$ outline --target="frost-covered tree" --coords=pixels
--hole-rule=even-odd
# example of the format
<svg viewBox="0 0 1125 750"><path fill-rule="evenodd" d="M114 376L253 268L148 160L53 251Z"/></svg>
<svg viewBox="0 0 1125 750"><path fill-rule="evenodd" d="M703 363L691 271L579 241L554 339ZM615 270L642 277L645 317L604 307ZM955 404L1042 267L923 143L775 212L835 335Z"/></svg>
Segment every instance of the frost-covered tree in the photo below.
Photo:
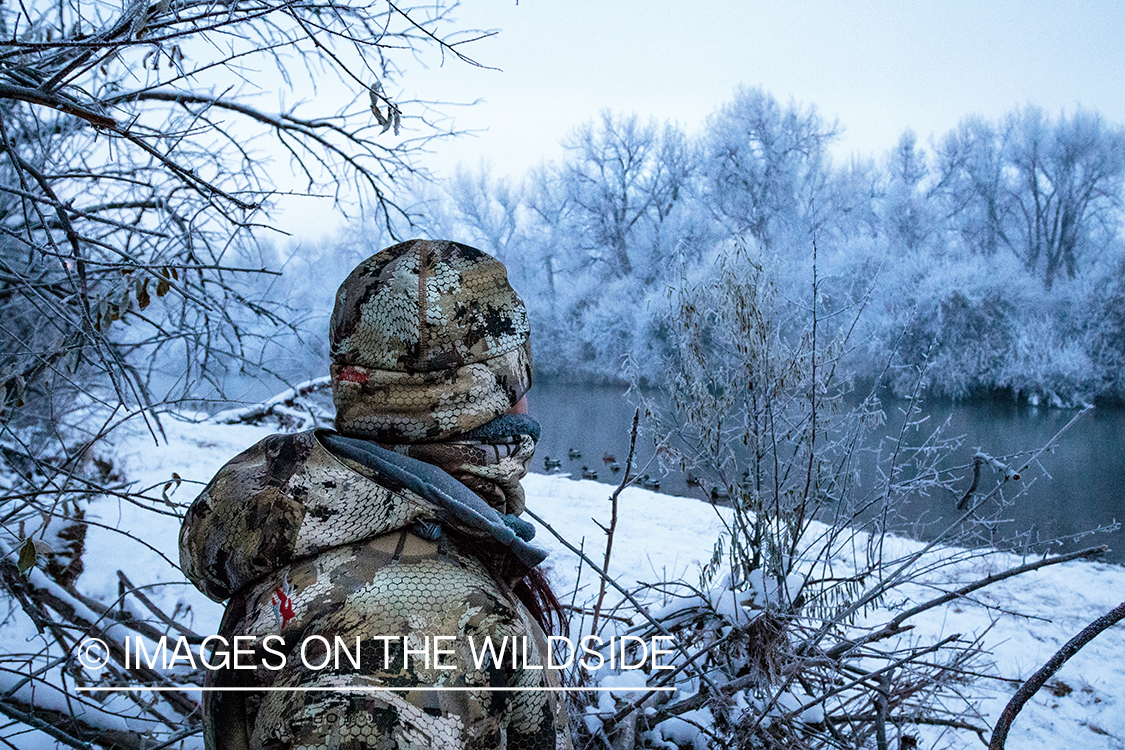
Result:
<svg viewBox="0 0 1125 750"><path fill-rule="evenodd" d="M1105 251L1120 227L1125 176L1125 129L1105 123L1098 115L1082 111L1050 121L1038 108L1030 107L1012 114L996 126L977 117L967 119L945 139L939 151L940 180L937 191L945 200L948 214L968 249L987 256L1004 247L1015 253L1050 288L1062 274L1074 279L1083 263Z"/></svg>
<svg viewBox="0 0 1125 750"><path fill-rule="evenodd" d="M493 178L488 168L484 165L474 173L460 167L446 188L458 221L469 231L469 238L510 267L524 261L516 256L521 252L518 246L525 224L520 217L522 198L519 187L506 178Z"/></svg>
<svg viewBox="0 0 1125 750"><path fill-rule="evenodd" d="M934 193L944 199L946 214L950 216L964 249L988 257L1002 248L1011 247L1012 206L1006 183L1004 157L1007 133L979 117L971 117L962 121L956 129L945 137L937 151L939 180Z"/></svg>
<svg viewBox="0 0 1125 750"><path fill-rule="evenodd" d="M734 235L748 235L767 250L778 249L792 238L807 238L831 213L828 198L832 174L826 148L840 132L836 123L826 123L813 107L803 108L795 104L783 106L771 95L759 88L740 88L733 99L708 120L703 145L703 188L706 201Z"/></svg>
<svg viewBox="0 0 1125 750"><path fill-rule="evenodd" d="M916 136L912 130L906 130L897 144L886 156L883 169L884 179L879 211L881 215L883 230L892 253L898 250L913 251L922 247L940 231L941 226L935 202L930 199L928 179L931 173L926 154L918 145Z"/></svg>
<svg viewBox="0 0 1125 750"><path fill-rule="evenodd" d="M654 248L654 238L685 193L693 166L691 152L683 132L669 123L659 127L655 121L642 122L637 115L615 115L607 110L602 112L598 121L584 123L563 141L564 157L559 166L541 173L551 184L538 186L561 196L567 207L566 218L575 232L575 251L593 264L603 264L607 275L622 278L632 275L638 266L651 266L650 255Z"/></svg>
<svg viewBox="0 0 1125 750"><path fill-rule="evenodd" d="M1042 275L1048 289L1063 272L1072 279L1078 274L1080 264L1101 253L1120 228L1125 188L1125 128L1107 125L1099 115L1078 110L1072 117L1061 116L1053 123L1038 108L1030 107L1010 117L1006 124L1010 132L1008 162L1013 173L1010 188L1017 220L1014 232L1018 238L1018 250L1030 271Z"/></svg>

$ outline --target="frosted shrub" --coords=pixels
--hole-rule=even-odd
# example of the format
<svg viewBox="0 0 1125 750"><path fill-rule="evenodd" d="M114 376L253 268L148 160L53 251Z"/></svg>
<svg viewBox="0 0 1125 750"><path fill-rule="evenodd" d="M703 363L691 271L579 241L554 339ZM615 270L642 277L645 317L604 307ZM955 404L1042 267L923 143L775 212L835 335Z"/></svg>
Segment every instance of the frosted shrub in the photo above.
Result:
<svg viewBox="0 0 1125 750"><path fill-rule="evenodd" d="M984 262L977 256L944 257L933 251L921 251L887 259L881 267L867 312L857 327L859 347L865 354L850 359L848 364L872 376L889 367L886 383L897 397L909 397L918 384L918 372L927 395L948 398L986 397L1002 390L1021 400L1036 404L1072 406L1091 402L1097 394L1112 390L1110 361L1116 361L1112 344L1121 330L1112 303L1113 285L1092 273L1089 280L1069 281L1047 290L1040 281L1026 273L1016 257L999 255Z"/></svg>
<svg viewBox="0 0 1125 750"><path fill-rule="evenodd" d="M1102 381L1099 393L1118 401L1125 399L1125 259L1111 264L1084 294L1077 318L1084 323L1081 333L1087 354L1093 364L1093 373Z"/></svg>
<svg viewBox="0 0 1125 750"><path fill-rule="evenodd" d="M1015 312L1011 304L992 292L978 300L972 300L959 291L954 291L946 297L921 303L913 312L911 323L902 337L899 353L901 367L896 371L904 375L896 380L897 391L906 393L915 372L924 367L935 391L956 398L976 395L990 391L1014 344Z"/></svg>
<svg viewBox="0 0 1125 750"><path fill-rule="evenodd" d="M1042 404L1059 407L1091 401L1100 384L1098 369L1080 338L1066 335L1064 327L1053 314L1029 315L1019 323L1011 348L996 375L996 385L1007 387L1033 405Z"/></svg>
<svg viewBox="0 0 1125 750"><path fill-rule="evenodd" d="M978 714L969 683L990 665L973 640L956 636L911 637L911 618L1000 579L971 582L952 593L930 589L955 564L989 552L937 545L980 540L983 524L996 522L1004 504L993 502L1026 470L982 454L969 466L951 466L948 458L961 441L945 436L941 427L922 435L912 406L903 427L875 449L876 478L861 484L857 469L866 435L884 426L878 402L870 396L853 409L844 404L847 383L839 366L864 304L826 308L814 258L807 296L783 296L778 287L777 260L739 243L718 254L711 270L685 266L658 314L667 336L665 405L646 403L665 460L693 473L723 512L725 529L696 582L682 579L640 586L596 632L649 638L662 634L675 637L674 672L648 674L649 687L676 685L678 693L623 694L587 709L586 729L619 747L826 748L887 748L895 733L903 747L918 739L917 726L988 730L967 718ZM894 539L885 533L907 502L934 493L964 513L927 544ZM961 297L946 316L963 330L985 333L999 312L994 303L975 306ZM1073 557L1068 555L1028 565L1028 569Z"/></svg>

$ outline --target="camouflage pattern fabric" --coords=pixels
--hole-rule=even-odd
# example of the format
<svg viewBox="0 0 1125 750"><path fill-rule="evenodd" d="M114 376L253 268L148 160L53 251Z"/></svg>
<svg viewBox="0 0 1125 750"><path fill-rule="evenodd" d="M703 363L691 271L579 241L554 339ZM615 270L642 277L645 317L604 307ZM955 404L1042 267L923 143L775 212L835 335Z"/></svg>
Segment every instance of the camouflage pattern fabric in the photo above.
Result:
<svg viewBox="0 0 1125 750"><path fill-rule="evenodd" d="M339 433L390 444L438 441L467 432L498 417L521 398L531 384L530 330L524 305L508 283L505 266L479 250L451 241L412 240L386 249L360 264L340 287L330 325L331 371Z"/></svg>
<svg viewBox="0 0 1125 750"><path fill-rule="evenodd" d="M461 439L430 443L421 443L393 446L396 451L441 468L481 497L500 513L518 515L525 510L525 497L520 481L526 474L535 450L535 441L532 435L522 433L486 439L472 438L471 434Z"/></svg>
<svg viewBox="0 0 1125 750"><path fill-rule="evenodd" d="M212 750L471 748L570 748L569 727L559 693L540 690L517 692L353 692L357 687L544 687L559 684L553 670L539 669L546 654L545 636L507 587L514 581L494 581L475 553L483 541L452 527L432 542L410 531L437 516L429 500L328 451L313 432L269 437L227 463L190 508L181 533L181 565L191 580L212 599L230 599L220 630L224 638L280 636L284 667L272 669L281 659L259 648L249 660L255 668L209 671L209 684L216 686L327 688L300 692L213 692L205 694L205 743ZM326 668L314 669L328 654L316 636L335 646L337 636L353 656L359 638L359 665L353 665L348 654ZM440 659L404 658L403 643L413 651L433 650L436 636L452 637ZM498 658L488 655L476 666L486 635L498 649L506 636L509 650ZM513 645L521 648L513 661Z"/></svg>

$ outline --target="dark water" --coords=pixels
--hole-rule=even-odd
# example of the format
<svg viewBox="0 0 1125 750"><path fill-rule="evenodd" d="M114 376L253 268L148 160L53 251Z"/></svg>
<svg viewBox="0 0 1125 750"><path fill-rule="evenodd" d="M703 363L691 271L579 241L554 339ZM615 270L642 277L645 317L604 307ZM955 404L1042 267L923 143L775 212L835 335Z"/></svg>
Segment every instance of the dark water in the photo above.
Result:
<svg viewBox="0 0 1125 750"><path fill-rule="evenodd" d="M1026 532L1033 539L1046 540L1075 535L1125 518L1125 409L1095 409L1083 415L1058 441L1057 447L1041 456L1039 462L1049 477L1035 467L1025 473L1026 489L1008 510L1012 521L997 528L998 538ZM628 452L630 430L634 409L621 388L575 385L539 381L529 395L532 412L544 429L532 470L545 474L544 456L561 461L561 470L579 478L583 465L598 473L598 481L616 485L622 474L612 472L603 459L609 453L623 468ZM978 449L996 457L1040 448L1076 414L1072 411L989 402L955 404L939 403L923 405L930 418L918 430L909 432L907 441L918 441L948 419L945 435L965 437L948 462L951 466L968 465ZM957 497L946 495L914 499L906 512L925 521L928 529L945 529L942 519L954 520ZM1055 552L1106 543L1112 550L1106 560L1125 564L1125 532L1101 533L1051 549ZM641 471L661 478L661 492L704 499L703 489L689 485L681 473L662 475L655 461ZM888 421L881 434L898 436L901 404L885 403ZM638 439L638 459L642 467L653 456L651 441ZM991 470L983 470L980 488L986 489ZM581 451L582 458L569 459L569 449ZM860 480L873 483L874 476Z"/></svg>

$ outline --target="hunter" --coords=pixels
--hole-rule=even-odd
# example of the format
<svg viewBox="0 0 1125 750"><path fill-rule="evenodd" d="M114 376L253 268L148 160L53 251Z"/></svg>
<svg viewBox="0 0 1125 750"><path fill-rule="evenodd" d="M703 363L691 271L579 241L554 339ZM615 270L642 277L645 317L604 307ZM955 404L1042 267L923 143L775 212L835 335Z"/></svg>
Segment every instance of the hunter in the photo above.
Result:
<svg viewBox="0 0 1125 750"><path fill-rule="evenodd" d="M213 600L228 601L219 634L229 644L242 635L249 668L208 670L208 687L272 689L205 692L204 735L208 750L470 748L569 749L570 732L555 670L544 669L548 632L565 626L560 607L539 566L546 554L530 543L535 529L519 517L526 501L520 483L534 452L540 426L526 414L526 393L531 383L530 330L524 304L509 284L503 264L476 249L450 241L413 240L386 249L355 267L338 291L330 326L331 375L336 429L269 436L226 464L191 505L180 538L181 565L192 582ZM526 649L517 660L480 653L487 636L498 650L504 643Z"/></svg>

